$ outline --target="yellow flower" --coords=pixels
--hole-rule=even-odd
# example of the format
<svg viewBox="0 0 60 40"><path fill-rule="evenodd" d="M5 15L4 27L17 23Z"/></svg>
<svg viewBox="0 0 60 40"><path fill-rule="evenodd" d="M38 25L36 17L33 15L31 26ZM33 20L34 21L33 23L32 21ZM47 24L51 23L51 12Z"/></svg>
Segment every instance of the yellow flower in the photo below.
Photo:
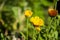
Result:
<svg viewBox="0 0 60 40"><path fill-rule="evenodd" d="M25 10L25 12L24 12L26 17L31 17L32 15L32 11L30 10Z"/></svg>
<svg viewBox="0 0 60 40"><path fill-rule="evenodd" d="M43 26L44 25L44 21L40 18L37 16L33 17L30 19L30 22L32 22L34 26Z"/></svg>
<svg viewBox="0 0 60 40"><path fill-rule="evenodd" d="M39 31L41 30L40 27L35 27L36 30Z"/></svg>
<svg viewBox="0 0 60 40"><path fill-rule="evenodd" d="M30 22L33 22L34 21L34 17L32 17L31 19L30 17Z"/></svg>
<svg viewBox="0 0 60 40"><path fill-rule="evenodd" d="M44 25L44 21L40 18L40 23L39 21L40 26L43 26Z"/></svg>

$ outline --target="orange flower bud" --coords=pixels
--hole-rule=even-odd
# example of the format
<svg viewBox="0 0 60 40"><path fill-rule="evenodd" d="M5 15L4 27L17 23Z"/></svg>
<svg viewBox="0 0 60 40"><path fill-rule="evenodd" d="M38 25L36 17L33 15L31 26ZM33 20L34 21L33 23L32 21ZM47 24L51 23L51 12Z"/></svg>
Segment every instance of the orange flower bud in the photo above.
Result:
<svg viewBox="0 0 60 40"><path fill-rule="evenodd" d="M55 17L57 15L58 11L54 9L50 8L48 9L48 13L51 17Z"/></svg>

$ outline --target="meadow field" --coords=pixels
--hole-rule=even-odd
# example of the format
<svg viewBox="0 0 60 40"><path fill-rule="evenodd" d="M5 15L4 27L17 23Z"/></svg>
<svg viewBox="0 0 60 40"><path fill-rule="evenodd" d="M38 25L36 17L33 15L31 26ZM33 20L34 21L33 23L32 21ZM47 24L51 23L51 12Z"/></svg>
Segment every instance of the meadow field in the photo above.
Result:
<svg viewBox="0 0 60 40"><path fill-rule="evenodd" d="M60 7L59 9L60 6L59 7L57 6L59 5L60 5L60 4L59 4L57 4L58 1L60 1L60 0L5 0L0 0L0 40L60 40L60 11L59 13L60 9Z"/></svg>

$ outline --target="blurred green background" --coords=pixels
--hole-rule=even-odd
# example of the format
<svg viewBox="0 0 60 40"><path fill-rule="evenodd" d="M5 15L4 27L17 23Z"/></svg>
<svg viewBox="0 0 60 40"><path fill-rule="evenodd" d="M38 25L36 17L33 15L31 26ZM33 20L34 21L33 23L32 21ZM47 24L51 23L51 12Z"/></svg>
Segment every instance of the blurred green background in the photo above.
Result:
<svg viewBox="0 0 60 40"><path fill-rule="evenodd" d="M24 34L27 35L25 32L26 32L26 27L25 29L26 24L24 23L26 23L26 19L24 15L24 11L27 9L28 9L32 10L33 14L33 16L38 16L44 20L45 22L46 27L49 23L48 20L49 17L48 12L48 8L50 7L54 7L55 3L54 5L54 0L0 0L0 39L3 40L5 39L2 39L6 37L3 37L7 35L7 34L4 32L8 31L8 37L9 36L11 36L11 33L14 33L18 31L19 32L23 31L22 32L24 33L20 33L24 35ZM58 33L60 33L60 28L59 27L60 25L57 26ZM60 36L57 38L59 38L59 39L60 40ZM27 24L30 25L32 24ZM57 0L55 0L55 1L56 1ZM32 30L33 30L33 29L32 28ZM10 38L10 40L11 40L11 39ZM5 34L6 34L6 35L5 35Z"/></svg>

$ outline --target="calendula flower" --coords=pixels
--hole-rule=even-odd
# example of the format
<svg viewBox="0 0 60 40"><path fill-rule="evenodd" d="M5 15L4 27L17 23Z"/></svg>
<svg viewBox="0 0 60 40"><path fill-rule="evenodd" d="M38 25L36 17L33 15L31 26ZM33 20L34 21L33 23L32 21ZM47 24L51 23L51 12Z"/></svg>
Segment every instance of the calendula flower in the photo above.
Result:
<svg viewBox="0 0 60 40"><path fill-rule="evenodd" d="M25 10L25 12L24 12L26 17L31 17L32 15L32 11L30 10Z"/></svg>
<svg viewBox="0 0 60 40"><path fill-rule="evenodd" d="M39 31L41 30L40 27L35 27L36 30Z"/></svg>
<svg viewBox="0 0 60 40"><path fill-rule="evenodd" d="M30 22L33 22L34 21L34 17L31 17L30 20Z"/></svg>
<svg viewBox="0 0 60 40"><path fill-rule="evenodd" d="M44 25L44 21L40 18L37 16L33 17L30 19L30 22L32 22L34 26L43 26Z"/></svg>
<svg viewBox="0 0 60 40"><path fill-rule="evenodd" d="M58 11L52 8L49 8L48 10L48 14L52 17L56 16L58 12Z"/></svg>

